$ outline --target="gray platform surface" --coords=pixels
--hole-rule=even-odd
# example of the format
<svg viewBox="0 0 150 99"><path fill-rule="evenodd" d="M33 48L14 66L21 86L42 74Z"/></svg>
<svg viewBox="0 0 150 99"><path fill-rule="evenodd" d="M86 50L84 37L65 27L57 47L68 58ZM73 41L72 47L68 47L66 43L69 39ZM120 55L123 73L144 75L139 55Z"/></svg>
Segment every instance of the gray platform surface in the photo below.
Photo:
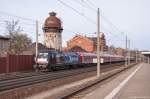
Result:
<svg viewBox="0 0 150 99"><path fill-rule="evenodd" d="M104 84L99 86L99 88L98 88L90 93L89 93L82 98L85 99L150 99L150 64L143 63L141 64L136 66L132 68L126 72L123 73L118 76L110 81L108 81ZM130 76L132 77L129 78L129 76ZM135 72L134 74L132 73ZM133 74L132 76L130 75ZM128 81L127 79L128 78ZM125 84L122 84L123 83Z"/></svg>

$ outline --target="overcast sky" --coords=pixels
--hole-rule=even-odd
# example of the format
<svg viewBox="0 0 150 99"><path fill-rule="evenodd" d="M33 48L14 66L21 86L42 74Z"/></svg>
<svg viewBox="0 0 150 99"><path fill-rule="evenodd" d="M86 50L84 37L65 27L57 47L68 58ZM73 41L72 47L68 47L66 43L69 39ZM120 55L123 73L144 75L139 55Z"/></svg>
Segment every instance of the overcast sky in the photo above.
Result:
<svg viewBox="0 0 150 99"><path fill-rule="evenodd" d="M61 0L65 3L68 4L73 8L77 10L85 16L93 20L91 22L89 21L84 17L75 12L70 8L67 7L58 1L56 0L0 0L0 25L1 35L5 34L5 30L4 28L5 24L2 22L8 19L10 20L14 18L11 17L3 14L2 12L6 12L14 15L32 19L37 20L40 22L39 30L43 35L42 30L42 25L44 22L45 18L49 16L48 13L52 11L56 12L58 17L60 17L63 22L63 26L64 30L62 34L63 36L63 46L65 46L67 41L77 34L80 34L88 36L96 36L95 31L96 33L96 25L92 23L92 22L96 22L96 14L95 9L96 11L98 6L101 10L101 15L104 17L101 17L101 31L105 33L108 46L109 45L113 45L117 47L125 47L125 35L127 35L131 40L131 45L132 49L137 48L141 50L149 50L150 48L150 43L149 45L150 39L150 18L150 0ZM35 40L35 26L33 26L34 22L32 21L28 21L20 19L20 23L22 23L21 25L25 31L31 37ZM43 37L42 35L39 37L41 42L43 42ZM111 21L111 23L107 21L107 20ZM23 24L25 22L26 26ZM92 7L93 11L91 8Z"/></svg>

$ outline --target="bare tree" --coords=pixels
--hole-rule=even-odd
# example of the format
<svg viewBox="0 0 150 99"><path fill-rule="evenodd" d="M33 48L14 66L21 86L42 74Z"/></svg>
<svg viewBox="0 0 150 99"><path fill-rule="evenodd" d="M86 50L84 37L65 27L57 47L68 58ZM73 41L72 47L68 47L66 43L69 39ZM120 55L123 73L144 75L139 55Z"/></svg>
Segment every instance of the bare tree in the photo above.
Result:
<svg viewBox="0 0 150 99"><path fill-rule="evenodd" d="M31 38L30 38L25 34L20 33L24 30L19 26L19 20L15 21L13 20L11 21L5 21L6 25L6 30L10 37L10 45L9 52L13 54L19 54L23 51L26 50L26 49L28 46L29 45L32 43Z"/></svg>
<svg viewBox="0 0 150 99"><path fill-rule="evenodd" d="M20 28L22 27L18 26L19 22L19 20L16 21L14 20L10 21L5 21L6 25L6 30L9 34L10 35L14 33L18 33L23 31L24 30Z"/></svg>

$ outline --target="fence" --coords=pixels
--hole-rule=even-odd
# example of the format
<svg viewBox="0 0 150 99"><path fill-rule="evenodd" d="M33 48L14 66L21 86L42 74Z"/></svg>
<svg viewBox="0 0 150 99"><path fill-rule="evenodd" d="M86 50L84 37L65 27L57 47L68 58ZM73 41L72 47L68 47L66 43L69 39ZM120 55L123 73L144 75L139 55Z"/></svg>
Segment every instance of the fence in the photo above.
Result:
<svg viewBox="0 0 150 99"><path fill-rule="evenodd" d="M2 73L6 72L6 68L7 62L6 61L6 57L0 57L0 73Z"/></svg>
<svg viewBox="0 0 150 99"><path fill-rule="evenodd" d="M32 55L8 55L5 57L0 57L0 73L4 73L15 72L23 71L32 70L33 68L34 60L34 56Z"/></svg>

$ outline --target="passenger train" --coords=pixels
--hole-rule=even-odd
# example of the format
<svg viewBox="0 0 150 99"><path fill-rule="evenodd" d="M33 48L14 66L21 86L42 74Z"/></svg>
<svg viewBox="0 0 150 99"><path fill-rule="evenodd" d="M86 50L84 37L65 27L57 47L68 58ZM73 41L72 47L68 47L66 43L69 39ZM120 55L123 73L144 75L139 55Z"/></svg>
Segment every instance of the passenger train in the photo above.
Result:
<svg viewBox="0 0 150 99"><path fill-rule="evenodd" d="M40 51L38 54L37 59L36 57L35 62L34 69L39 71L40 70L52 71L61 69L65 69L79 67L87 66L92 65L92 66L96 64L97 62L97 54L95 53L78 52L70 52L64 53L66 52L60 52L53 50L49 50L45 51ZM100 60L101 64L110 63L122 62L126 59L122 56L116 55L105 54L101 54L100 56Z"/></svg>

